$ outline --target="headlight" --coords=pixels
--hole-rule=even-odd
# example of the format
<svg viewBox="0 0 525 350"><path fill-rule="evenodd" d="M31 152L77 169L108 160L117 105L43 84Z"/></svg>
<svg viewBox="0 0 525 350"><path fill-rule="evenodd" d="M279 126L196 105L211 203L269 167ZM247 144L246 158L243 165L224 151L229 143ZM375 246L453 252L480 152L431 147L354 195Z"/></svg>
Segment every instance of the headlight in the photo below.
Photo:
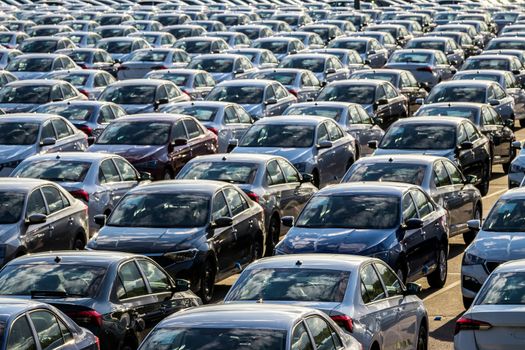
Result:
<svg viewBox="0 0 525 350"><path fill-rule="evenodd" d="M524 173L525 171L525 167L520 165L521 164L515 163L511 163L510 172L513 173Z"/></svg>
<svg viewBox="0 0 525 350"><path fill-rule="evenodd" d="M169 252L164 254L164 257L171 259L174 263L181 263L194 260L198 252L198 249L188 249L190 250L185 250L173 252Z"/></svg>
<svg viewBox="0 0 525 350"><path fill-rule="evenodd" d="M152 160L150 161L144 162L133 164L138 168L147 168L152 169L157 168L158 162L158 160Z"/></svg>
<svg viewBox="0 0 525 350"><path fill-rule="evenodd" d="M464 256L463 257L463 265L480 265L484 264L485 260L475 255L465 252Z"/></svg>

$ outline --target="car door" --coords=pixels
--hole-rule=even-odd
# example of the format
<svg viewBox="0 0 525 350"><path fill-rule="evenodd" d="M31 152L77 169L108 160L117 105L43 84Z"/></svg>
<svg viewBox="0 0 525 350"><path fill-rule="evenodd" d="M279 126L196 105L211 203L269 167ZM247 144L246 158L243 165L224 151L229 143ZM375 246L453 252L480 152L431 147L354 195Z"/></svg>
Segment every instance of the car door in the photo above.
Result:
<svg viewBox="0 0 525 350"><path fill-rule="evenodd" d="M340 338L328 323L324 319L316 315L314 316L307 317L304 321L310 333L315 345L317 350L335 350L342 349L342 343Z"/></svg>
<svg viewBox="0 0 525 350"><path fill-rule="evenodd" d="M487 108L487 110L492 116L495 124L499 133L500 139L500 155L503 160L508 159L511 155L512 151L511 144L515 139L515 135L512 129L508 126L510 122L505 123L501 117L496 111L495 109L491 108Z"/></svg>
<svg viewBox="0 0 525 350"><path fill-rule="evenodd" d="M274 83L273 87L275 92L275 94L277 101L275 108L276 115L281 115L287 107L291 105L292 103L296 101L295 98L291 98L291 96L289 92L282 86Z"/></svg>
<svg viewBox="0 0 525 350"><path fill-rule="evenodd" d="M404 95L400 95L393 86L389 83L385 83L383 86L385 91L386 97L388 101L389 106L392 117L397 119L408 116L406 104L407 106L407 99Z"/></svg>
<svg viewBox="0 0 525 350"><path fill-rule="evenodd" d="M413 229L409 230L407 229L403 231L400 241L401 244L405 249L408 270L408 274L405 278L419 274L420 274L423 268L423 263L425 255L424 248L425 250L425 238L423 235L423 229ZM417 209L417 207L410 193L406 193L402 199L403 223L410 219L420 218Z"/></svg>
<svg viewBox="0 0 525 350"><path fill-rule="evenodd" d="M102 161L99 166L98 181L103 190L94 194L96 198L99 198L99 202L106 208L112 210L116 205L123 195L127 192L126 187L122 184L122 180L118 170L115 164L111 158L109 158Z"/></svg>
<svg viewBox="0 0 525 350"><path fill-rule="evenodd" d="M65 151L63 152L72 151L83 151L83 149L79 149L79 145L77 141L78 137L72 129L71 131L68 126L63 120L54 118L52 121L53 126L56 132L57 137L56 146L58 147L58 151Z"/></svg>
<svg viewBox="0 0 525 350"><path fill-rule="evenodd" d="M436 263L436 247L440 247L441 241L440 243L441 232L439 231L441 216L437 213L436 209L424 192L418 189L415 189L410 191L412 197L417 208L419 218L423 220L423 225L421 232L420 252L417 254L421 256L422 263L420 266L423 270L423 274L432 264Z"/></svg>
<svg viewBox="0 0 525 350"><path fill-rule="evenodd" d="M411 116L419 109L421 105L415 102L417 100L426 98L428 94L418 83L415 78L406 72L402 72L400 75L400 84L402 94L408 97L409 116Z"/></svg>
<svg viewBox="0 0 525 350"><path fill-rule="evenodd" d="M381 118L383 122L383 128L385 129L387 128L398 119L393 115L390 103L387 103L382 105L374 105L375 111L374 116L377 118ZM383 85L378 85L376 89L376 93L374 102L381 100L387 100L386 93Z"/></svg>
<svg viewBox="0 0 525 350"><path fill-rule="evenodd" d="M330 140L332 143L332 147L331 149L333 153L334 161L335 180L340 180L343 176L346 171L351 165L355 160L355 156L349 149L354 145L349 145L350 141L350 137L344 137L344 133L338 125L334 121L330 120L325 123L329 136Z"/></svg>
<svg viewBox="0 0 525 350"><path fill-rule="evenodd" d="M221 141L224 140L228 143L228 140L235 139L240 140L246 131L251 124L240 123L238 111L241 109L237 109L235 105L228 105L224 107L222 125L220 133Z"/></svg>
<svg viewBox="0 0 525 350"><path fill-rule="evenodd" d="M28 312L28 317L35 332L36 337L41 349L45 350L49 349L74 350L78 349L78 348L71 333L63 323L64 322L58 320L54 313L53 313L48 310L38 309L34 311Z"/></svg>
<svg viewBox="0 0 525 350"><path fill-rule="evenodd" d="M492 100L497 100L498 104L494 107L499 114L505 119L510 118L513 114L513 109L514 99L508 95L504 91L499 84L494 84L489 87L488 96L488 103L490 104Z"/></svg>
<svg viewBox="0 0 525 350"><path fill-rule="evenodd" d="M214 248L217 259L219 274L223 274L234 269L234 263L238 256L234 250L236 246L237 234L234 230L234 225L226 227L218 228L210 228L211 232L210 231L208 240ZM227 217L231 219L232 215L225 197L223 191L219 191L212 197L212 206L211 223L215 222L217 219Z"/></svg>
<svg viewBox="0 0 525 350"><path fill-rule="evenodd" d="M235 238L234 248L233 252L234 258L234 265L239 268L252 261L252 251L255 234L255 224L247 201L243 195L235 188L228 187L223 190L227 202L233 219L233 231Z"/></svg>
<svg viewBox="0 0 525 350"><path fill-rule="evenodd" d="M473 143L473 147L471 151L473 164L472 166L475 171L475 176L476 174L480 180L483 174L483 168L485 160L487 156L485 146L486 148L486 139L474 125L469 121L465 121L463 122L469 141Z"/></svg>
<svg viewBox="0 0 525 350"><path fill-rule="evenodd" d="M48 210L48 217L46 222L48 223L48 234L49 246L54 250L61 250L73 248L73 243L80 227L75 227L75 223L79 220L75 220L75 216L80 214L72 211L70 203L64 195L60 193L59 189L53 186L45 186L41 188Z"/></svg>
<svg viewBox="0 0 525 350"><path fill-rule="evenodd" d="M281 208L285 216L289 216L298 217L298 216L305 204L313 194L314 190L313 186L301 183L301 177L297 170L285 159L277 159L277 162L283 173L286 182L286 186L285 190L281 192Z"/></svg>
<svg viewBox="0 0 525 350"><path fill-rule="evenodd" d="M187 144L178 146L168 146L168 155L167 155L169 163L174 172L175 176L185 164L192 158L192 154L191 149L189 142ZM170 141L172 144L178 140L188 140L188 136L185 128L181 119L174 124L172 128Z"/></svg>
<svg viewBox="0 0 525 350"><path fill-rule="evenodd" d="M113 161L120 175L120 180L116 186L115 191L116 196L113 200L119 200L131 189L138 185L140 181L140 174L136 170L129 162L124 159L120 158L112 158L111 160Z"/></svg>
<svg viewBox="0 0 525 350"><path fill-rule="evenodd" d="M434 201L446 209L449 214L449 225L452 232L457 232L466 221L463 217L463 200L460 194L462 187L452 183L444 163L440 160L438 160L433 163L433 177L431 186L436 188L432 192L432 197Z"/></svg>
<svg viewBox="0 0 525 350"><path fill-rule="evenodd" d="M25 233L20 236L21 240L26 247L29 253L51 250L51 243L48 238L50 225L48 221L40 224L28 224ZM25 218L28 219L31 215L36 214L46 215L48 214L46 205L40 188L39 188L32 191L28 198L26 208L26 213Z"/></svg>
<svg viewBox="0 0 525 350"><path fill-rule="evenodd" d="M466 185L466 181L456 165L449 161L443 160L443 163L453 185L457 203L456 205L459 207L456 213L457 217L457 225L465 230L466 226L466 222L474 216L473 212L474 208L473 203L473 194L471 190L465 189Z"/></svg>
<svg viewBox="0 0 525 350"><path fill-rule="evenodd" d="M54 128L51 119L44 121L41 128L40 139L40 144L49 140L54 139L55 143L47 146L40 146L40 152L42 153L55 152L59 152L61 149L61 145L56 143L57 140L57 135Z"/></svg>
<svg viewBox="0 0 525 350"><path fill-rule="evenodd" d="M307 329L303 321L301 321L295 325L293 329L292 334L290 338L290 345L289 350L312 350L314 349L311 338Z"/></svg>
<svg viewBox="0 0 525 350"><path fill-rule="evenodd" d="M214 153L211 149L211 140L206 134L203 129L195 120L191 119L184 119L183 123L186 129L188 136L188 144L190 148L191 158L198 156Z"/></svg>
<svg viewBox="0 0 525 350"><path fill-rule="evenodd" d="M458 125L457 130L456 136L457 140L457 146L456 157L463 173L467 175L468 174L479 176L479 169L477 169L475 162L474 153L472 149L459 149L460 145L469 140L468 136L463 123Z"/></svg>
<svg viewBox="0 0 525 350"><path fill-rule="evenodd" d="M37 349L37 341L30 325L27 317L25 313L20 315L17 319L13 321L9 329L9 333L7 337L7 342L6 349L24 349L33 350Z"/></svg>
<svg viewBox="0 0 525 350"><path fill-rule="evenodd" d="M319 173L320 179L319 184L325 185L336 181L337 171L338 166L336 157L335 156L335 152L333 152L332 147L328 148L317 148L317 162ZM330 137L325 123L321 123L317 128L316 145L320 145L324 142L330 141Z"/></svg>
<svg viewBox="0 0 525 350"><path fill-rule="evenodd" d="M203 73L199 73L194 76L194 81L193 83L194 87L194 91L192 94L193 99L198 100L203 100L208 94L211 90L211 87L208 87Z"/></svg>
<svg viewBox="0 0 525 350"><path fill-rule="evenodd" d="M494 117L486 107L481 107L481 117L482 125L480 129L484 135L485 135L492 141L493 149L493 163L501 163L501 158L504 154L502 148L505 147L502 143L502 136L501 132L503 125L500 127L497 126ZM508 146L507 151L508 153Z"/></svg>
<svg viewBox="0 0 525 350"><path fill-rule="evenodd" d="M277 102L274 104L265 104L264 108L267 116L273 116L278 115L281 113L279 111L280 109ZM273 100L277 101L277 98L273 85L268 85L265 91L264 99L263 103L267 103L267 101Z"/></svg>

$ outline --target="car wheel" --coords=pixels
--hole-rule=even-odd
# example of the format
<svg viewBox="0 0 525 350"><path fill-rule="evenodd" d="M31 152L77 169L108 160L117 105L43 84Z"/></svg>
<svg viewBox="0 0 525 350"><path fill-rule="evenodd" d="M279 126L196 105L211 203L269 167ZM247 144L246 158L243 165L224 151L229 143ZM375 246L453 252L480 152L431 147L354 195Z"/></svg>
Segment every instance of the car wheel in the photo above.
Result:
<svg viewBox="0 0 525 350"><path fill-rule="evenodd" d="M466 245L469 245L475 238L477 234L477 231L469 230L463 234L463 238ZM481 212L481 208L478 206L477 206L474 213L473 219L477 220L481 220L482 213Z"/></svg>
<svg viewBox="0 0 525 350"><path fill-rule="evenodd" d="M489 159L485 164L484 166L483 173L483 177L482 181L480 185L478 185L478 189L480 190L482 196L488 195L490 182L491 174L491 163Z"/></svg>
<svg viewBox="0 0 525 350"><path fill-rule="evenodd" d="M519 124L521 128L524 128L525 126L525 119L519 119Z"/></svg>
<svg viewBox="0 0 525 350"><path fill-rule="evenodd" d="M423 324L420 325L420 326L417 343L417 350L427 350L428 346L428 336L426 326Z"/></svg>
<svg viewBox="0 0 525 350"><path fill-rule="evenodd" d="M470 298L463 296L462 295L463 305L465 309L469 309L473 302L473 298Z"/></svg>
<svg viewBox="0 0 525 350"><path fill-rule="evenodd" d="M72 250L84 250L86 244L84 239L81 234L78 234L75 238L73 242Z"/></svg>
<svg viewBox="0 0 525 350"><path fill-rule="evenodd" d="M438 251L437 260L437 269L427 276L427 280L430 286L434 288L441 288L445 285L447 277L447 272L448 266L446 248L442 246Z"/></svg>
<svg viewBox="0 0 525 350"><path fill-rule="evenodd" d="M169 169L165 169L164 173L163 174L163 180L170 180L174 178L172 171Z"/></svg>
<svg viewBox="0 0 525 350"><path fill-rule="evenodd" d="M200 289L198 294L204 304L210 303L213 297L215 281L215 272L216 274L215 268L212 262L208 259L205 263L201 273L200 285Z"/></svg>
<svg viewBox="0 0 525 350"><path fill-rule="evenodd" d="M265 256L269 256L273 255L273 250L276 244L279 240L280 232L280 223L279 218L277 214L276 214L271 217L269 225L267 238L266 245L266 249Z"/></svg>
<svg viewBox="0 0 525 350"><path fill-rule="evenodd" d="M313 178L312 182L315 187L320 188L320 178L319 173L315 168L312 173Z"/></svg>

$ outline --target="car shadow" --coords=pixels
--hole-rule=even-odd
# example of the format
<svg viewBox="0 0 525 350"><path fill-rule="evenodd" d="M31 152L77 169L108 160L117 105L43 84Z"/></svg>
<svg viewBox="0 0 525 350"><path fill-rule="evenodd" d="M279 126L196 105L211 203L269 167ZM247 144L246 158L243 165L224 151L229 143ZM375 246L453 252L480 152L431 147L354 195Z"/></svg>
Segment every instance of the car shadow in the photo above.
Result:
<svg viewBox="0 0 525 350"><path fill-rule="evenodd" d="M458 315L454 318L443 324L442 325L431 332L429 332L429 337L440 341L447 342L453 341L455 325L456 321L462 316L463 312L462 313Z"/></svg>

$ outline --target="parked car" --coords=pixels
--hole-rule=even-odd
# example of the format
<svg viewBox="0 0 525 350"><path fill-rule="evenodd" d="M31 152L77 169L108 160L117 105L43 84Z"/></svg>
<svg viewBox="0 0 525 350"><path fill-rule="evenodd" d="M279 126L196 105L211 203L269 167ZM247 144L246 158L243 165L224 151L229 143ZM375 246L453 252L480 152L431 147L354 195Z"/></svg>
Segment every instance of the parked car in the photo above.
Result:
<svg viewBox="0 0 525 350"><path fill-rule="evenodd" d="M517 153L515 159L511 162L508 177L508 188L510 189L514 187L523 187L523 180L525 173L525 160L524 156L525 152L523 149L524 148L521 141L515 141L511 146L515 149Z"/></svg>
<svg viewBox="0 0 525 350"><path fill-rule="evenodd" d="M291 54L295 54L306 49L304 45L298 38L283 37L271 36L273 37L268 37L254 40L251 45L251 48L266 49L272 52L279 61L283 60L286 57Z"/></svg>
<svg viewBox="0 0 525 350"><path fill-rule="evenodd" d="M248 58L251 62L253 66L259 69L270 68L276 68L279 62L276 56L270 50L264 49L254 48L248 47L250 48L239 48L227 50L226 53L233 54L242 55Z"/></svg>
<svg viewBox="0 0 525 350"><path fill-rule="evenodd" d="M121 60L127 55L131 53L136 50L143 49L148 49L152 47L145 39L137 37L127 37L114 37L106 38L102 39L97 43L96 48L102 49L109 53L113 60Z"/></svg>
<svg viewBox="0 0 525 350"><path fill-rule="evenodd" d="M73 85L81 93L91 100L96 100L102 91L109 85L117 81L110 73L101 70L93 69L79 69L77 70L62 70L49 73L42 78L47 79L54 79L67 81Z"/></svg>
<svg viewBox="0 0 525 350"><path fill-rule="evenodd" d="M174 35L168 32L162 31L153 31L151 32L142 32L131 34L131 36L138 36L143 38L154 48L171 48L176 41L176 39Z"/></svg>
<svg viewBox="0 0 525 350"><path fill-rule="evenodd" d="M216 83L211 74L203 70L187 69L160 69L152 71L145 75L145 78L167 80L172 82L184 93L190 96L191 100L201 100L206 97L216 84Z"/></svg>
<svg viewBox="0 0 525 350"><path fill-rule="evenodd" d="M229 54L204 54L193 58L186 68L198 70L203 70L211 74L214 80L218 83L225 81L232 80L239 77L242 74L248 74L257 70L252 64L250 60L243 55Z"/></svg>
<svg viewBox="0 0 525 350"><path fill-rule="evenodd" d="M348 70L348 74L360 70L365 70L370 68L362 59L358 52L354 50L350 49L326 48L321 49L309 50L307 52L312 52L328 54L336 56L340 61Z"/></svg>
<svg viewBox="0 0 525 350"><path fill-rule="evenodd" d="M218 38L202 36L198 36L194 37L188 37L177 40L173 47L184 50L188 53L190 57L194 57L203 54L219 53L223 53L230 48L226 42L222 39Z"/></svg>
<svg viewBox="0 0 525 350"><path fill-rule="evenodd" d="M10 49L16 49L22 41L23 41L29 37L25 32L0 32L0 44L4 47Z"/></svg>
<svg viewBox="0 0 525 350"><path fill-rule="evenodd" d="M427 49L438 50L442 52L446 55L449 62L456 67L458 67L462 65L465 59L465 55L464 51L452 38L446 37L436 37L427 36L423 37L417 38L412 39L406 44L405 49Z"/></svg>
<svg viewBox="0 0 525 350"><path fill-rule="evenodd" d="M151 49L142 49L133 51L130 55L126 56L122 61L118 68L117 76L119 80L132 79L138 79L143 78L149 72L160 69L164 69L185 68L190 60L189 55L184 51L180 49L168 48L153 48Z"/></svg>
<svg viewBox="0 0 525 350"><path fill-rule="evenodd" d="M0 49L0 68L5 70L9 63L17 57L23 54L22 52L16 49Z"/></svg>
<svg viewBox="0 0 525 350"><path fill-rule="evenodd" d="M96 33L92 32L79 32L73 31L71 32L65 32L57 34L56 36L61 37L69 38L77 47L82 48L91 48L95 47L98 42L102 37Z"/></svg>
<svg viewBox="0 0 525 350"><path fill-rule="evenodd" d="M102 350L136 348L145 335L164 317L182 309L202 304L200 299L189 290L189 282L182 280L174 280L157 264L147 257L119 252L88 252L84 251L70 252L61 252L35 254L12 261L0 271L0 295L19 298L33 297L61 311L81 326L92 332L100 339L99 345ZM20 283L11 283L17 279Z"/></svg>
<svg viewBox="0 0 525 350"><path fill-rule="evenodd" d="M79 48L75 49L58 50L56 53L60 53L65 55L71 58L80 68L87 69L94 69L103 70L111 74L116 77L118 67L114 59L104 50L96 48Z"/></svg>
<svg viewBox="0 0 525 350"><path fill-rule="evenodd" d="M18 56L9 63L5 68L6 70L10 72L20 80L44 78L48 73L60 70L79 69L79 68L71 58L61 54L28 54Z"/></svg>
<svg viewBox="0 0 525 350"><path fill-rule="evenodd" d="M282 60L279 66L281 68L291 68L308 70L313 73L319 81L325 83L333 81L346 79L349 74L349 69L343 66L343 65L336 56L328 54L316 53L302 53L288 56Z"/></svg>
<svg viewBox="0 0 525 350"><path fill-rule="evenodd" d="M203 36L206 32L206 30L203 26L192 24L178 24L176 25L168 25L163 28L163 31L171 34L178 40L187 37Z"/></svg>
<svg viewBox="0 0 525 350"><path fill-rule="evenodd" d="M31 53L52 53L58 50L62 49L75 48L75 44L68 38L60 37L47 36L45 37L34 37L28 38L24 40L19 44L18 49L24 53L28 54Z"/></svg>

